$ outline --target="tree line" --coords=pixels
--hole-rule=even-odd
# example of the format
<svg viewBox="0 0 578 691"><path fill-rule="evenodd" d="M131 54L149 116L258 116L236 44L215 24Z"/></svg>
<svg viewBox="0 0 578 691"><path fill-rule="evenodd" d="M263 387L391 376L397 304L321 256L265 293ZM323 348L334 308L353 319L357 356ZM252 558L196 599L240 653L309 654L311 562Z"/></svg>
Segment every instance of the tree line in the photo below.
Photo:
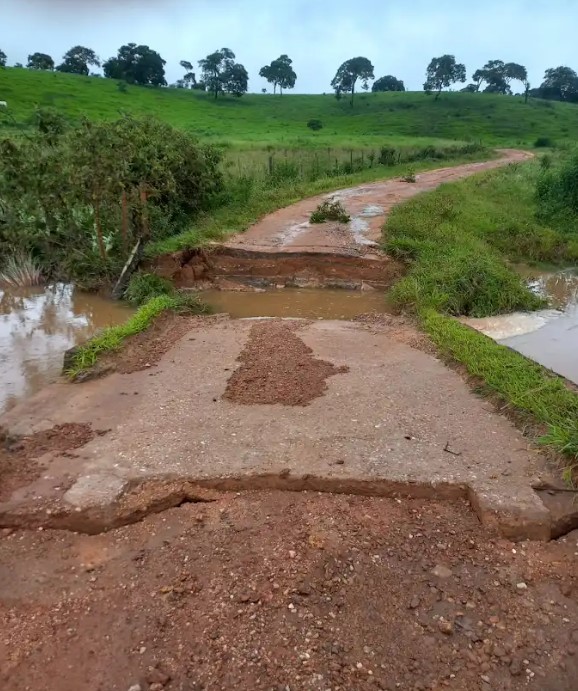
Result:
<svg viewBox="0 0 578 691"><path fill-rule="evenodd" d="M147 46L130 43L120 47L116 55L102 62L93 50L82 46L76 46L67 51L58 66L50 55L39 52L29 54L26 69L54 71L89 76L91 67L102 67L104 77L139 85L166 86L165 69L166 62L159 53ZM471 82L460 91L512 94L512 85L517 82L521 84L526 101L531 97L578 103L578 73L567 65L547 69L540 87L531 89L526 67L517 63L494 59L472 73ZM249 76L245 67L236 61L235 53L228 48L222 48L198 61L200 71L198 80L191 61L183 60L179 63L186 73L171 86L178 88L203 90L212 94L215 99L224 93L239 97L248 91ZM404 82L393 75L387 75L375 80L374 67L368 58L359 56L345 61L338 69L330 84L338 100L348 93L353 106L357 84L367 92L372 81L372 92L405 91ZM444 55L432 59L427 68L423 90L437 99L443 90L467 81L466 67L452 55ZM274 94L294 87L298 78L290 58L284 54L260 69L259 75L272 85ZM0 67L6 67L8 56L0 49ZM18 63L14 67L25 67Z"/></svg>

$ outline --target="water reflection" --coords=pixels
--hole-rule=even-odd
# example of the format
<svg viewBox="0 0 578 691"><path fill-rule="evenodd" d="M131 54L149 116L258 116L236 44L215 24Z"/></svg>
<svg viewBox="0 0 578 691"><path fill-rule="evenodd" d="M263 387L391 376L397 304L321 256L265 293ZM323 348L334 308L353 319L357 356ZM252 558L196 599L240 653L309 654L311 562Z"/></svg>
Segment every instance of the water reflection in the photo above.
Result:
<svg viewBox="0 0 578 691"><path fill-rule="evenodd" d="M22 289L0 289L0 414L24 398L39 390L47 383L56 379L60 373L64 351L94 334L99 328L124 321L133 310L124 305L106 300L99 296L83 293L66 284L56 284L46 287L34 287Z"/></svg>

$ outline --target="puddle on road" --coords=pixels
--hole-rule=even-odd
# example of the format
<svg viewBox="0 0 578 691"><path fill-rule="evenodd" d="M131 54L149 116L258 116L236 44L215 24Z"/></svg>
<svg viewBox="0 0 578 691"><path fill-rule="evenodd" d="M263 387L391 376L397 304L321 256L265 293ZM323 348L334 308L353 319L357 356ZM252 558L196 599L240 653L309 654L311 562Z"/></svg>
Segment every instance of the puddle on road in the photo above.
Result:
<svg viewBox="0 0 578 691"><path fill-rule="evenodd" d="M217 312L227 312L234 318L261 317L296 317L318 319L350 319L360 314L371 312L385 313L389 311L383 293L379 291L357 291L322 289L296 289L285 288L268 290L261 292L204 291L200 297Z"/></svg>
<svg viewBox="0 0 578 691"><path fill-rule="evenodd" d="M572 381L578 384L578 271L574 269L555 273L539 272L526 267L518 270L528 281L531 288L548 299L553 308L532 313L518 313L482 319L466 319L465 322L501 343L508 346Z"/></svg>
<svg viewBox="0 0 578 691"><path fill-rule="evenodd" d="M96 295L83 293L69 285L57 284L52 286L20 289L0 289L0 414L56 379L61 371L64 351L92 336L98 329L125 321L134 310L124 304L110 301Z"/></svg>

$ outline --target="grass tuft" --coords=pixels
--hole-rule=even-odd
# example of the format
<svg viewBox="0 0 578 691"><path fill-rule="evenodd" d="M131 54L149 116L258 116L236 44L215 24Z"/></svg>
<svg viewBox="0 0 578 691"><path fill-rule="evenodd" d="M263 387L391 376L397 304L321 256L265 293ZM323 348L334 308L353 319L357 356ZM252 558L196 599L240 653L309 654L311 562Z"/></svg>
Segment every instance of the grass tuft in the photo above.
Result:
<svg viewBox="0 0 578 691"><path fill-rule="evenodd" d="M329 221L334 221L345 224L352 220L339 200L326 200L319 204L310 216L310 222L314 224L320 224Z"/></svg>
<svg viewBox="0 0 578 691"><path fill-rule="evenodd" d="M144 331L153 323L155 319L165 311L170 310L180 313L205 314L209 312L209 307L193 294L177 293L173 295L159 295L150 299L145 303L124 323L106 329L83 345L76 349L70 366L65 373L71 380L75 380L82 374L96 365L99 358L104 354L119 350L126 339Z"/></svg>

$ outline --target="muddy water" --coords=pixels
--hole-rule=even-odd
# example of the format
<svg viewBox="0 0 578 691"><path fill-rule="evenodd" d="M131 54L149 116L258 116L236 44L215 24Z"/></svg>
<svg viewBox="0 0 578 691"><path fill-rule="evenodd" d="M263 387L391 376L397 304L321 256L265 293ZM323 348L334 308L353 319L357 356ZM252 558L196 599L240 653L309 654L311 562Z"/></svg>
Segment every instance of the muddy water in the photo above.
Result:
<svg viewBox="0 0 578 691"><path fill-rule="evenodd" d="M357 291L322 289L292 289L284 288L268 290L261 292L204 291L200 296L217 312L227 312L234 318L261 317L293 317L325 319L350 319L365 312L388 312L383 292L377 291Z"/></svg>
<svg viewBox="0 0 578 691"><path fill-rule="evenodd" d="M109 301L95 295L82 293L67 285L58 284L50 287L38 287L15 290L0 289L0 414L58 377L61 370L64 351L94 334L100 328L124 321L134 311L125 305Z"/></svg>
<svg viewBox="0 0 578 691"><path fill-rule="evenodd" d="M557 273L539 272L529 269L522 269L521 273L527 280L532 289L549 299L553 309L544 310L533 313L518 313L490 318L465 320L471 325L487 335L545 366L555 372L578 384L578 270L569 270Z"/></svg>

